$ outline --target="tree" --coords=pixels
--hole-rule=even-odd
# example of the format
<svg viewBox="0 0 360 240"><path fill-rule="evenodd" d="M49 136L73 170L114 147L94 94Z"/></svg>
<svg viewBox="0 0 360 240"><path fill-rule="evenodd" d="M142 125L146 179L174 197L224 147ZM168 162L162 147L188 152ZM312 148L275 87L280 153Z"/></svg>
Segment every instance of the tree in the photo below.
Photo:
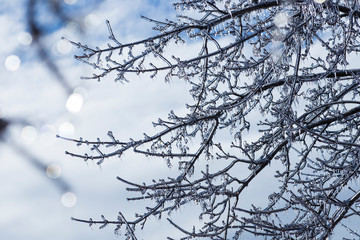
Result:
<svg viewBox="0 0 360 240"><path fill-rule="evenodd" d="M273 239L326 239L342 226L350 234L360 236L351 222L359 219L360 189L356 184L360 171L360 125L359 78L360 70L356 64L356 58L359 51L359 28L360 6L357 1L325 0L259 1L181 0L173 4L178 13L176 20L161 21L143 17L154 24L158 33L146 39L124 44L116 38L109 22L107 24L110 42L106 48L93 48L81 43L70 41L84 52L75 58L97 69L95 74L87 79L101 80L108 75L115 75L115 81L128 82L135 74L153 77L164 72L166 82L178 79L188 82L193 102L187 104L188 113L182 117L171 111L167 120L160 119L154 123L159 133L138 140L120 141L109 131L109 141L96 140L70 139L79 145L83 144L90 145L93 152L82 154L67 152L70 156L96 161L99 165L105 160L131 150L146 157L166 159L169 166L179 164L179 176L166 179L154 179L152 183L140 184L118 177L120 181L129 185L128 190L137 194L128 200L150 200L150 205L145 212L139 213L131 220L120 213L117 220L111 221L102 216L102 220L74 220L91 224L116 225L116 232L124 228L126 239L136 239L135 230L144 226L148 218L172 212L190 203L196 203L201 212L198 216L203 224L199 228L185 229L169 218L170 224L190 238L227 239L238 239L247 234ZM266 171L273 173L270 180L276 187L276 191L267 196L263 196L263 206L242 207L242 201L247 198L246 190L256 186L257 179L263 178ZM183 59L178 56L172 56L171 46L177 44L195 55ZM197 53L192 49L198 46Z"/></svg>

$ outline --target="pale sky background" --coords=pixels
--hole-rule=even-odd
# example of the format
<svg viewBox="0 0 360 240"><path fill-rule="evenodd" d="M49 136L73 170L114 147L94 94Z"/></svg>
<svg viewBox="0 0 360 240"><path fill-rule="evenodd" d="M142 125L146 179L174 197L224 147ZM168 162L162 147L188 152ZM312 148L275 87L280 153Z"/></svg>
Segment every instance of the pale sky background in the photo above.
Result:
<svg viewBox="0 0 360 240"><path fill-rule="evenodd" d="M70 112L66 107L68 96L45 66L37 57L26 31L24 1L20 0L12 1L0 0L0 74L1 78L0 93L0 113L2 117L10 119L25 119L28 123L10 126L5 135L6 143L0 143L0 239L56 240L109 239L119 239L114 234L113 225L101 230L95 225L91 229L88 225L71 221L70 217L101 219L102 213L108 220L115 220L120 210L130 218L137 209L143 209L143 204L126 203L125 185L118 182L115 176L121 176L130 180L144 181L163 172L164 176L169 172L165 163L132 156L128 153L121 159L111 159L104 162L101 169L95 164L87 164L82 160L69 157L64 154L64 150L71 150L83 154L88 148L77 148L74 144L55 138L57 133L67 136L92 140L98 138L107 139L107 130L112 130L117 138L127 140L131 137L142 137L143 132L153 133L152 122L161 117L166 117L170 110L183 111L187 97L186 85L179 81L175 81L170 85L165 83L160 76L154 79L144 78L136 78L129 84L118 84L108 77L101 82L80 80L80 76L92 75L92 69L74 60L73 56L77 50L60 40L61 36L93 46L104 46L107 42L107 28L105 24L106 19L110 20L115 34L120 41L127 42L148 36L152 33L150 24L140 19L140 15L163 19L174 13L170 1L148 0L106 0L84 6L85 0L64 2L75 4L68 7L74 8L78 18L84 22L86 28L84 34L79 34L73 23L61 28L54 27L53 32L46 37L46 44L62 70L69 84L74 87L84 100L81 110L75 113ZM28 159L17 150L13 148L14 144L28 151L35 157L47 164L55 164L61 168L62 176L70 185L76 197L76 202L62 202L63 193L57 188L48 177L30 164ZM149 222L146 231L147 235L140 237L146 239L159 239L159 232L151 231L152 223L161 227L160 221ZM171 228L168 235L177 237ZM166 234L166 228L160 227L162 233ZM75 205L67 208L64 204ZM43 18L49 18L45 12Z"/></svg>
<svg viewBox="0 0 360 240"><path fill-rule="evenodd" d="M125 190L126 186L116 180L116 175L140 183L176 174L176 166L172 169L168 169L164 161L157 159L148 159L128 153L120 159L114 158L105 161L100 169L95 163L86 163L82 160L69 157L64 154L66 150L78 153L86 153L87 147L78 148L72 143L54 138L56 134L77 138L82 137L89 140L94 140L98 137L107 141L107 131L111 130L119 140L137 139L143 137L144 132L150 134L155 132L151 124L160 117L165 119L170 109L180 114L185 112L185 103L191 102L188 92L188 85L174 78L170 85L165 83L161 74L153 79L144 76L136 77L126 84L115 83L112 78L105 78L100 83L93 80L80 80L80 76L88 76L92 74L93 69L77 61L72 57L79 51L60 39L63 36L76 42L81 42L90 46L105 46L108 41L105 20L110 20L117 39L126 43L152 35L152 24L140 19L140 15L162 20L166 18L174 18L175 13L169 0L105 0L101 1L71 0L64 0L76 17L84 23L84 31L81 35L73 22L63 27L54 26L51 33L45 38L47 48L63 71L68 83L72 86L83 100L84 104L67 109L66 104L69 97L43 63L39 60L27 34L24 19L24 0L0 0L0 116L6 119L22 119L28 122L10 126L0 145L0 239L9 240L64 240L81 240L118 239L113 232L115 227L111 225L99 231L98 226L89 227L88 225L71 221L70 217L100 219L102 214L109 220L115 220L120 210L131 220L135 212L143 211L144 203L126 202L125 197L130 196ZM18 146L48 165L54 164L61 168L61 177L69 183L76 198L64 201L63 194L45 174L31 165L28 158L23 156L20 151L12 146ZM151 220L145 227L145 233L139 232L139 239L165 239L165 235L177 238L181 235L173 228L169 228L164 216L163 221ZM272 192L276 186L269 180L273 175L271 167L257 183L261 187L264 198L259 196L259 188L249 189L244 204L260 204L267 200L265 191ZM178 223L188 229L200 222L183 216L194 216L192 205L186 207L171 217ZM173 55L186 55L182 48L172 47ZM321 49L314 48L314 55L321 55ZM49 16L44 12L42 16L46 22ZM189 54L196 43L188 48Z"/></svg>

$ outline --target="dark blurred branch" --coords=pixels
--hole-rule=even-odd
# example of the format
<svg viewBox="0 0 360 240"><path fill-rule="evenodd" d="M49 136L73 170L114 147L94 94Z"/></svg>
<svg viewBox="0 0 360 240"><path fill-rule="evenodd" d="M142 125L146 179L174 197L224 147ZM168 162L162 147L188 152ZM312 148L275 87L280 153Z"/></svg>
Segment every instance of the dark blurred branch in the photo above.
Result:
<svg viewBox="0 0 360 240"><path fill-rule="evenodd" d="M13 121L0 118L0 140L6 144L13 149L18 154L25 158L31 165L45 175L48 165L38 158L36 157L31 153L23 147L15 142L16 141L12 141L11 136L8 136L7 129L10 125L22 123L23 123L27 122L23 120L15 120ZM52 181L52 182L62 193L70 191L71 187L70 186L62 177L59 177L55 179L47 178L47 179Z"/></svg>
<svg viewBox="0 0 360 240"><path fill-rule="evenodd" d="M51 57L42 40L44 33L43 31L36 21L36 3L40 1L37 0L29 0L27 6L27 24L31 35L33 40L33 44L36 45L39 56L42 62L44 62L50 71L55 77L56 79L66 92L67 94L71 94L73 90L72 88L66 80L66 79L55 62ZM53 8L53 13L57 15L61 20L65 21L69 21L70 19L64 15L60 8L58 1L51 1L50 3Z"/></svg>

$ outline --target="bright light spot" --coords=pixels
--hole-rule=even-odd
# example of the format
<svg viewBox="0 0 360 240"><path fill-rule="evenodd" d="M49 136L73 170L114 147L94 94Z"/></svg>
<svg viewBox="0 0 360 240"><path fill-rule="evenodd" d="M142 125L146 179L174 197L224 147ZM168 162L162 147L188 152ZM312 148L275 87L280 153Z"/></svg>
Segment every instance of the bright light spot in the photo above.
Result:
<svg viewBox="0 0 360 240"><path fill-rule="evenodd" d="M315 0L313 1L320 4L325 2L327 0Z"/></svg>
<svg viewBox="0 0 360 240"><path fill-rule="evenodd" d="M31 34L30 34L27 32L22 32L18 34L17 39L19 43L25 46L27 46L31 44L32 42L32 38Z"/></svg>
<svg viewBox="0 0 360 240"><path fill-rule="evenodd" d="M83 105L83 98L81 94L76 92L72 94L71 94L67 100L66 105L67 110L70 112L75 113L80 111Z"/></svg>
<svg viewBox="0 0 360 240"><path fill-rule="evenodd" d="M70 23L69 21L66 25L65 30L67 33L76 33L78 32L80 27L78 23L72 21Z"/></svg>
<svg viewBox="0 0 360 240"><path fill-rule="evenodd" d="M40 132L40 140L43 145L50 146L55 142L56 138L56 129L53 125L47 124L43 126L42 125Z"/></svg>
<svg viewBox="0 0 360 240"><path fill-rule="evenodd" d="M289 24L290 18L289 20L289 15L287 13L281 12L282 13L278 13L274 18L274 20L273 20L275 25L279 28L285 27Z"/></svg>
<svg viewBox="0 0 360 240"><path fill-rule="evenodd" d="M5 61L5 66L7 70L11 71L15 71L19 69L21 62L20 58L18 56L14 55L11 55L7 57Z"/></svg>
<svg viewBox="0 0 360 240"><path fill-rule="evenodd" d="M78 0L64 0L65 3L71 5L75 4L77 1Z"/></svg>
<svg viewBox="0 0 360 240"><path fill-rule="evenodd" d="M72 44L68 41L64 39L62 39L57 42L56 47L57 51L62 54L66 54L70 53L72 48Z"/></svg>
<svg viewBox="0 0 360 240"><path fill-rule="evenodd" d="M70 208L75 206L77 201L77 198L75 194L71 192L66 192L66 193L62 195L61 200L62 204L66 207L69 207Z"/></svg>
<svg viewBox="0 0 360 240"><path fill-rule="evenodd" d="M75 129L73 125L69 122L63 122L59 127L59 131L60 135L65 137L69 137L73 136Z"/></svg>
<svg viewBox="0 0 360 240"><path fill-rule="evenodd" d="M56 179L60 177L62 172L61 167L59 165L55 164L52 164L48 166L46 170L46 174L49 178Z"/></svg>
<svg viewBox="0 0 360 240"><path fill-rule="evenodd" d="M22 139L27 143L31 143L35 141L37 137L37 130L32 126L27 126L22 129L20 134Z"/></svg>
<svg viewBox="0 0 360 240"><path fill-rule="evenodd" d="M100 20L98 16L92 13L88 15L85 18L84 22L86 27L89 28L95 27L99 25L100 24Z"/></svg>

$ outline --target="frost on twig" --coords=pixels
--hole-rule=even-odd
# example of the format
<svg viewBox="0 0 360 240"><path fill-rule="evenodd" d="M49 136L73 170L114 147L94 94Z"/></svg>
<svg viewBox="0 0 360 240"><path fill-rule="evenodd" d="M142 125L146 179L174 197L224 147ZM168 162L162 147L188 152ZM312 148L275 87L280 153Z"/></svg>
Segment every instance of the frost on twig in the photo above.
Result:
<svg viewBox="0 0 360 240"><path fill-rule="evenodd" d="M161 219L164 214L170 215L183 207L192 203L200 212L196 218L200 219L199 225L189 230L169 217L169 224L189 238L224 239L240 239L250 235L267 237L273 239L326 239L341 225L350 234L355 233L359 226L343 224L344 220L357 222L359 214L360 188L355 184L360 174L360 120L359 81L360 71L356 59L360 50L359 3L355 1L314 1L310 0L294 1L254 1L181 0L173 4L178 12L177 21L145 19L155 24L158 34L135 42L123 43L114 36L110 23L106 22L111 42L106 48L92 48L80 43L73 43L84 51L76 58L94 67L99 72L90 78L101 79L112 72L116 74L116 80L130 82L132 74L148 74L153 77L164 71L165 81L175 77L187 82L191 87L189 93L194 99L186 104L188 110L187 114L180 116L171 111L167 119L159 119L154 125L158 131L155 135L144 134L144 138L122 141L109 132L107 141L99 140L67 139L79 145L88 145L93 154L66 153L73 157L96 160L99 164L111 157L118 156L129 150L146 157L165 159L169 167L178 165L176 177L154 179L149 183L136 183L119 176L117 180L128 185L127 189L132 195L128 201L147 201L148 207L129 221L122 216L118 221L82 221L90 224L117 225L116 229L125 228L129 238L135 238L136 226L143 228L150 217ZM173 55L170 43L180 44L183 49L195 54L186 58ZM257 197L263 201L249 204L248 189L258 188ZM271 183L272 189L263 189L260 183ZM196 51L190 43L195 41L201 43Z"/></svg>

